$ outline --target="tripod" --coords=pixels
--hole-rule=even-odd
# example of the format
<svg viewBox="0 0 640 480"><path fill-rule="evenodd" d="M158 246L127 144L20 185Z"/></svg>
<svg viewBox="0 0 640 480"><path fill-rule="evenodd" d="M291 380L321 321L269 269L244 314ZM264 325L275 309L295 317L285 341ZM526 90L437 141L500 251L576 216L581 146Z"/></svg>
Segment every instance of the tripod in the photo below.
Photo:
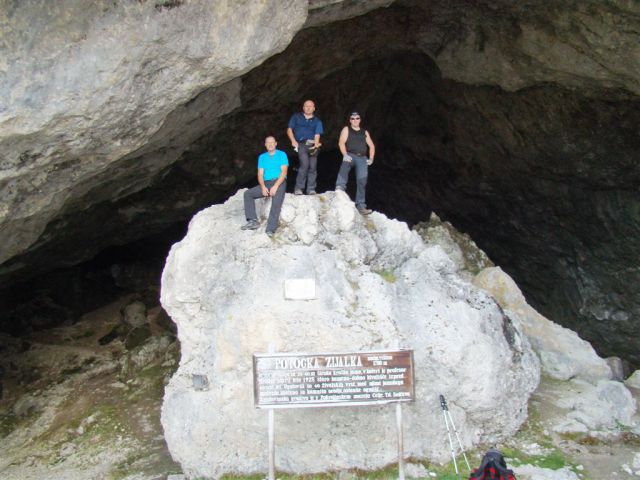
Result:
<svg viewBox="0 0 640 480"><path fill-rule="evenodd" d="M455 453L451 432L453 430L464 458L466 464L470 473L471 471L470 465L465 452L452 418L446 401L443 395L439 395L440 402L443 413L444 419L449 441L450 448L455 470L457 478L460 476ZM451 424L451 430L449 425L449 421Z"/></svg>

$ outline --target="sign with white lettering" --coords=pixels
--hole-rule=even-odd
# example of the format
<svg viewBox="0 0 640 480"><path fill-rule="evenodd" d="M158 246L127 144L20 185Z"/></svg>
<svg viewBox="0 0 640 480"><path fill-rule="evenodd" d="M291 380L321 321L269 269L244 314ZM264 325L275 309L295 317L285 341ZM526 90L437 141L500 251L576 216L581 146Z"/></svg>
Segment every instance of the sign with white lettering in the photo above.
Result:
<svg viewBox="0 0 640 480"><path fill-rule="evenodd" d="M295 353L263 355L258 353L253 356L254 392L255 407L262 408L324 407L329 406L378 404L414 401L413 351L409 350L347 353L327 353L309 354Z"/></svg>

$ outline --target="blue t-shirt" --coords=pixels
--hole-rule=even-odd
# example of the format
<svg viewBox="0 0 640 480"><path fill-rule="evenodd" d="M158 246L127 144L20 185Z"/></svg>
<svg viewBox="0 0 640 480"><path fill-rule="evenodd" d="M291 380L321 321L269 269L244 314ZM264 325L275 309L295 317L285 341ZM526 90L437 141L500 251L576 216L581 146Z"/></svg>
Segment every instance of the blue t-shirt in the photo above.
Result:
<svg viewBox="0 0 640 480"><path fill-rule="evenodd" d="M264 169L263 178L265 181L277 179L280 175L281 171L281 166L288 166L289 164L287 155L282 151L276 149L273 155L270 155L269 152L265 152L260 155L258 159L258 168Z"/></svg>
<svg viewBox="0 0 640 480"><path fill-rule="evenodd" d="M312 140L316 134L323 135L323 126L321 120L314 115L311 119L307 119L301 111L292 115L287 126L292 129L295 137L297 141Z"/></svg>

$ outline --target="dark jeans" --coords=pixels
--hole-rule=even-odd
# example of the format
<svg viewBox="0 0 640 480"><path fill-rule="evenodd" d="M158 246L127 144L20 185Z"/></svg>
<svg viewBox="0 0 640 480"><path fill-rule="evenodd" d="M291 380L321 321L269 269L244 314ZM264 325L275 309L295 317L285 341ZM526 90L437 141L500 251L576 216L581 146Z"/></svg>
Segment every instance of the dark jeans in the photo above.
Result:
<svg viewBox="0 0 640 480"><path fill-rule="evenodd" d="M356 171L356 181L357 187L355 203L357 208L366 208L366 202L365 198L368 173L367 157L348 153L352 158L352 162L347 162L343 161L339 171L336 183L336 188L346 189L348 178L351 168L355 167Z"/></svg>
<svg viewBox="0 0 640 480"><path fill-rule="evenodd" d="M306 145L306 141L301 141L298 145L299 166L296 180L295 189L298 190L305 190L305 182L307 185L307 193L315 191L316 187L317 171L317 153L311 157L309 154L309 149L311 145Z"/></svg>
<svg viewBox="0 0 640 480"><path fill-rule="evenodd" d="M272 199L271 208L267 223L266 232L275 232L278 226L279 218L281 209L285 195L286 189L286 179L278 188L276 194ZM244 192L244 205L245 215L247 220L257 220L257 217L255 205L255 199L263 198L262 191L260 185L258 185ZM269 190L274 185L277 179L264 181L265 185Z"/></svg>

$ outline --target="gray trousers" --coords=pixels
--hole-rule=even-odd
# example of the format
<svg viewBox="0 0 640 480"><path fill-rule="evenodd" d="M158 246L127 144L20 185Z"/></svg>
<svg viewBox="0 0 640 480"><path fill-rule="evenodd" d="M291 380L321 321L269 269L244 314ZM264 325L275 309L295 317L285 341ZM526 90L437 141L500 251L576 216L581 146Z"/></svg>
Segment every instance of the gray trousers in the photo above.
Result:
<svg viewBox="0 0 640 480"><path fill-rule="evenodd" d="M365 198L368 173L367 157L350 153L349 154L352 158L352 162L347 162L343 161L338 174L336 182L336 186L346 190L349 175L351 168L355 167L356 173L356 181L357 187L355 203L357 208L366 208L366 202Z"/></svg>
<svg viewBox="0 0 640 480"><path fill-rule="evenodd" d="M309 151L310 145L308 145L303 141L299 143L298 148L299 166L296 180L295 189L304 191L306 182L307 186L307 193L315 191L316 187L317 171L317 153L313 156L309 156Z"/></svg>
<svg viewBox="0 0 640 480"><path fill-rule="evenodd" d="M281 209L285 195L286 189L286 179L278 188L276 194L272 199L271 208L267 223L266 232L275 232L278 226L279 218ZM260 185L258 185L244 192L244 205L245 215L247 220L257 220L257 217L255 205L255 199L264 198L262 192ZM269 189L276 183L277 179L264 181L265 186Z"/></svg>

